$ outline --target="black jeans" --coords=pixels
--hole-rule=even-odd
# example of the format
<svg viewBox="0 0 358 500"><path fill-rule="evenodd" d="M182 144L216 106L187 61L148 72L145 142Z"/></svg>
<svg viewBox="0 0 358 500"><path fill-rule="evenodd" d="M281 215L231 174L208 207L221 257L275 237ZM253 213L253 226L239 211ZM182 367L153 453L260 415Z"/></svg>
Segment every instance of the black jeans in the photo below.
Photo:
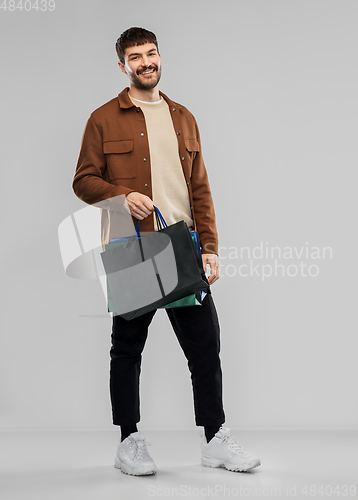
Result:
<svg viewBox="0 0 358 500"><path fill-rule="evenodd" d="M191 306L165 309L179 342L188 361L188 367L191 373L196 426L212 426L219 425L225 422L222 398L222 374L219 354L220 350L220 327L213 299L209 288L201 306ZM139 383L142 353L148 334L148 328L155 314L156 310L128 321L119 316L113 316L112 343L110 351L110 391L113 421L113 425L125 425L140 422Z"/></svg>

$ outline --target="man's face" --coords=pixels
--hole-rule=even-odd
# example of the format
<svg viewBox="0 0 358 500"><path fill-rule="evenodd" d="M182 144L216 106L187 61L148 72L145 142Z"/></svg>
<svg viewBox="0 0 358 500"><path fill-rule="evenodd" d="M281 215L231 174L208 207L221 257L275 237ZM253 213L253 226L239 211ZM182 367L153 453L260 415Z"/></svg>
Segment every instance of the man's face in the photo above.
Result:
<svg viewBox="0 0 358 500"><path fill-rule="evenodd" d="M118 63L123 72L128 75L131 84L138 89L147 90L152 89L158 85L161 75L161 57L154 43L146 43L146 44L127 48L124 55L125 61L125 65L121 62Z"/></svg>

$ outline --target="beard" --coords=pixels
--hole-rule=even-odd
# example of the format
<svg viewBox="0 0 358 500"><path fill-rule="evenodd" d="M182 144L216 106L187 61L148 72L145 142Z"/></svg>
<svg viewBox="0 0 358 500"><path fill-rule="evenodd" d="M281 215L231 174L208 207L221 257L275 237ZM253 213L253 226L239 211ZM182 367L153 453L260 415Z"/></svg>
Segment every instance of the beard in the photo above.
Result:
<svg viewBox="0 0 358 500"><path fill-rule="evenodd" d="M152 63L150 66L142 68L136 72L137 73L132 72L128 74L130 82L133 86L139 89L144 90L150 90L157 86L160 80L161 76L161 65L159 69L158 66ZM151 69L155 69L154 70L153 76L146 81L143 77L141 79L140 75L144 72Z"/></svg>

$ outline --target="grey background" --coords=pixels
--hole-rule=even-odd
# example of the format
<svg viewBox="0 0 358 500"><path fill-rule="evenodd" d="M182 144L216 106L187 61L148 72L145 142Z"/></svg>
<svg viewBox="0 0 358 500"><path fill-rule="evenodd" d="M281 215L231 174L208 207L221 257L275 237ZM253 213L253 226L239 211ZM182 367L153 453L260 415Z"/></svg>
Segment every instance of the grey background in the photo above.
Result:
<svg viewBox="0 0 358 500"><path fill-rule="evenodd" d="M356 305L357 115L358 108L357 29L358 2L352 1L247 0L243 1L101 1L57 1L55 12L1 12L1 193L2 273L1 282L0 429L112 428L108 381L111 319L105 315L104 297L99 282L70 279L63 271L56 230L63 219L85 205L73 195L71 187L85 122L92 111L118 94L128 82L118 68L114 44L121 32L131 26L143 26L157 33L164 71L159 89L191 110L199 123L204 155L214 198L221 247L253 247L263 244L282 247L331 246L333 259L304 259L306 263L319 265L318 277L258 277L228 276L225 272L228 262L237 268L244 260L229 258L226 248L222 250L223 277L212 286L221 326L224 397L227 425L257 428L263 427L352 428L357 426L358 405L355 394L357 337ZM190 377L186 362L163 309L154 318L143 357L141 388L142 428L191 428L195 427ZM299 264L299 258L283 264Z"/></svg>

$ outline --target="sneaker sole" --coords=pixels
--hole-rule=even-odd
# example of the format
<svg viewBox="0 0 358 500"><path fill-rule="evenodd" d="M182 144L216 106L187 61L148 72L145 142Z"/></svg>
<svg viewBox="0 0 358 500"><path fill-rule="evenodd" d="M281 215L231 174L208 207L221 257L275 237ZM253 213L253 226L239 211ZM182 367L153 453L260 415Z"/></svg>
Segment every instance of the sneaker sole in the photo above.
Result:
<svg viewBox="0 0 358 500"><path fill-rule="evenodd" d="M218 468L222 467L230 471L239 472L244 472L252 469L262 464L260 459L254 459L243 464L239 466L231 464L231 463L220 460L207 457L202 457L201 462L202 466L209 467Z"/></svg>
<svg viewBox="0 0 358 500"><path fill-rule="evenodd" d="M154 474L158 471L157 470L153 468L137 467L131 467L126 464L122 462L116 456L115 461L115 465L114 463L115 468L119 469L124 473L128 475L136 475L134 476L143 475L150 475Z"/></svg>

